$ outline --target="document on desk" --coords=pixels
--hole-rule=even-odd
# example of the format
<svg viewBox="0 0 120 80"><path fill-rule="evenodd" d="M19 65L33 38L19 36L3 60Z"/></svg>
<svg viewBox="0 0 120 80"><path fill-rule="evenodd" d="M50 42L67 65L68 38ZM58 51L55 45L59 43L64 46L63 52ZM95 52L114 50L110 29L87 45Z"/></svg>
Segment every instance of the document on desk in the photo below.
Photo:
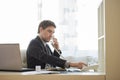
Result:
<svg viewBox="0 0 120 80"><path fill-rule="evenodd" d="M68 71L66 72L81 72L81 70L76 68L70 68L66 70Z"/></svg>
<svg viewBox="0 0 120 80"><path fill-rule="evenodd" d="M96 65L91 65L83 67L83 69L71 68L67 69L68 72L89 72L90 70L96 72L98 68L98 64L94 64Z"/></svg>
<svg viewBox="0 0 120 80"><path fill-rule="evenodd" d="M40 70L42 71L35 71L23 72L22 75L33 75L46 74L59 74L61 72L57 71L46 71L42 70L44 71Z"/></svg>

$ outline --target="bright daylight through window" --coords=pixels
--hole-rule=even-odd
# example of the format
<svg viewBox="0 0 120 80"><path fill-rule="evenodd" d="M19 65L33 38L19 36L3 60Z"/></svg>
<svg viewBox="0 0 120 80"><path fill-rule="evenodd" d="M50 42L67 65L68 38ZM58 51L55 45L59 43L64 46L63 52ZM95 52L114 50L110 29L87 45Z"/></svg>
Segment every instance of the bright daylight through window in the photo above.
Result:
<svg viewBox="0 0 120 80"><path fill-rule="evenodd" d="M57 26L57 28L55 32L55 37L57 37L60 44L60 47L63 53L63 56L68 57L66 56L82 57L86 57L86 56L90 59L92 55L92 61L97 63L98 55L98 16L97 9L99 5L101 0L1 0L0 3L0 8L1 12L0 19L0 34L1 40L0 38L0 43L20 43L21 50L22 49L26 49L30 40L34 38L37 34L38 23L42 20L47 19L54 21ZM80 58L75 58L78 60L80 60Z"/></svg>

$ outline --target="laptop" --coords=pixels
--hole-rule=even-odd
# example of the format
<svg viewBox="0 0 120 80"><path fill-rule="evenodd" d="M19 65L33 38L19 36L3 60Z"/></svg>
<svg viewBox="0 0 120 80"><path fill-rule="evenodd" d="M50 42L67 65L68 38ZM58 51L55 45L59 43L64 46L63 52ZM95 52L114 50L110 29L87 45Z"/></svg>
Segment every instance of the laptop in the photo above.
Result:
<svg viewBox="0 0 120 80"><path fill-rule="evenodd" d="M22 60L20 50L19 44L17 43L10 43L8 44L0 44L0 71L16 71L20 72L25 71L33 71L33 69L25 68L23 68L22 64Z"/></svg>

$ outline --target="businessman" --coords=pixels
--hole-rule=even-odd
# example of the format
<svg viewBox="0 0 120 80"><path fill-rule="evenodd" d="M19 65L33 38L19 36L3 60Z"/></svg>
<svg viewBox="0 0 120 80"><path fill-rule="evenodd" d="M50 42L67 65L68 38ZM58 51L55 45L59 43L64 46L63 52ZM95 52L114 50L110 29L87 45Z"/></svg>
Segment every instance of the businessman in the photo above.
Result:
<svg viewBox="0 0 120 80"><path fill-rule="evenodd" d="M81 62L76 63L72 62L69 62L66 60L59 58L60 56L60 54L62 54L61 50L60 50L58 42L56 38L53 38L53 44L54 42L53 47L55 48L54 52L52 52L47 44L47 42L49 42L53 36L54 32L55 34L55 30L56 26L55 23L49 20L44 20L39 24L38 29L38 34L36 38L32 39L28 46L27 51L27 62L28 68L35 68L35 66L40 65L42 69L53 67L57 67L55 66L63 68L75 67L80 69L84 67L82 66L88 66L85 63Z"/></svg>

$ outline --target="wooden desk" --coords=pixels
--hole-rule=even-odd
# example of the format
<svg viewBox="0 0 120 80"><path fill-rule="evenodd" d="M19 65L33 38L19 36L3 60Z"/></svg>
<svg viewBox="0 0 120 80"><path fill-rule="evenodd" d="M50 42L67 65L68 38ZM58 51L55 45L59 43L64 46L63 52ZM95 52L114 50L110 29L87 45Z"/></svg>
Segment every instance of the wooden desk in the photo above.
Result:
<svg viewBox="0 0 120 80"><path fill-rule="evenodd" d="M85 72L78 72L80 73L76 72L77 73L73 72L75 73L71 72L73 73L61 74L47 74L33 75L24 75L23 72L0 72L0 80L105 80L105 74L101 73L97 73Z"/></svg>

